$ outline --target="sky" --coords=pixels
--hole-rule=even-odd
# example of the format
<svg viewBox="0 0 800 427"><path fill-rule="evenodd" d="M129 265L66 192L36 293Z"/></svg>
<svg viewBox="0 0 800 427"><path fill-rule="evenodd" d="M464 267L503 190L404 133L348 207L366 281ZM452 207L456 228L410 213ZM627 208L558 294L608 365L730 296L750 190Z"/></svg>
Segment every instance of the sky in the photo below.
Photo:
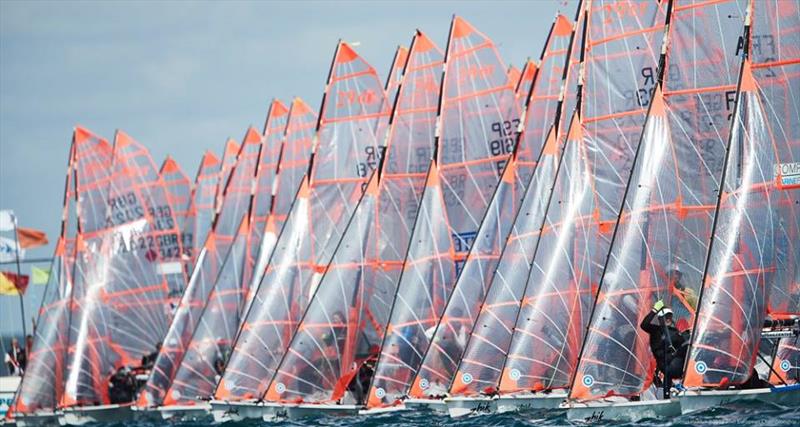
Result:
<svg viewBox="0 0 800 427"><path fill-rule="evenodd" d="M277 97L287 103L297 95L314 108L318 108L337 39L358 43L356 50L385 78L397 45L408 45L415 29L420 28L444 49L452 14L462 16L497 43L503 61L521 68L528 57L537 59L554 17L559 10L572 18L576 2L561 0L515 1L295 1L161 2L139 1L29 1L0 0L0 209L14 209L20 225L46 231L52 244L28 252L28 257L50 257L58 235L67 159L73 126L80 124L111 140L115 129L121 129L149 148L157 166L169 153L193 179L204 150L219 152L228 136L240 141L249 125L261 130L270 100ZM32 290L27 318L35 311L37 289ZM7 319L13 309L0 314L0 333Z"/></svg>

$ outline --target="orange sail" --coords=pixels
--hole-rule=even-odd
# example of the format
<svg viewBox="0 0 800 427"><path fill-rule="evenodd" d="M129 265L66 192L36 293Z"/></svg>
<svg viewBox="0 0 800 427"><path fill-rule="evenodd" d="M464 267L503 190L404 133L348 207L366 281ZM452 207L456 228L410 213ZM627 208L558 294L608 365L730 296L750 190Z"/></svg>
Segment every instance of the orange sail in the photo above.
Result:
<svg viewBox="0 0 800 427"><path fill-rule="evenodd" d="M547 192L554 177L558 155L555 136L544 132L561 118L557 114L564 68L569 54L568 48L573 31L558 35L552 29L541 55L542 72L538 75L526 66L525 72L536 79L532 88L525 89L525 126L518 140L514 155L509 163L483 220L475 242L459 277L441 320L434 333L409 392L411 397L427 397L444 395L451 384L494 273L497 268L509 234L521 229L522 222L516 223L515 218L522 207L523 217L530 219L533 212L547 200ZM540 223L542 215L533 215ZM559 15L553 27L563 18Z"/></svg>
<svg viewBox="0 0 800 427"><path fill-rule="evenodd" d="M416 221L415 230L395 296L390 318L369 394L368 407L391 405L407 393L434 330L442 314L470 248L475 241L480 224L516 143L520 119L513 86L508 80L503 64L493 42L461 17L453 17L446 53L442 89L434 170L439 171L433 182L429 180Z"/></svg>
<svg viewBox="0 0 800 427"><path fill-rule="evenodd" d="M359 200L373 171L383 155L381 145L389 112L384 90L374 69L346 43L340 41L335 53L317 127L314 152L308 174L301 185L260 282L254 292L253 299L235 343L229 370L235 365L237 372L251 360L258 360L265 375L258 380L265 382L271 379L308 304ZM230 388L226 379L218 386L217 395L224 397ZM263 393L268 384L261 383L254 387ZM252 389L253 383L242 384Z"/></svg>
<svg viewBox="0 0 800 427"><path fill-rule="evenodd" d="M60 406L106 404L110 402L108 376L123 366L137 366L143 356L152 352L163 338L169 323L169 291L184 287L185 275L180 263L181 249L175 218L172 214L166 189L147 150L123 132L118 131L115 138L111 165L87 181L78 180L79 198L93 204L92 208L80 209L81 227L79 231L80 243L76 245L80 257L76 262L71 298L70 345L66 366L65 389ZM83 183L86 193L81 195Z"/></svg>

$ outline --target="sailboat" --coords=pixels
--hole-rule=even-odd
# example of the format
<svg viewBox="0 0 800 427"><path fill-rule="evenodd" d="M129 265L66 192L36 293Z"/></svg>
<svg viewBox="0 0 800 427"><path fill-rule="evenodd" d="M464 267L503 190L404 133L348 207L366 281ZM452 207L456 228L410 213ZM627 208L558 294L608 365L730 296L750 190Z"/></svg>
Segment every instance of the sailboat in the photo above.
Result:
<svg viewBox="0 0 800 427"><path fill-rule="evenodd" d="M261 280L254 292L253 299L233 346L235 356L238 351L243 362L253 358L260 361L263 382L270 379L288 346L288 342L320 280L324 271L365 188L373 169L377 167L382 156L381 143L388 112L384 87L378 79L376 71L345 42L339 42L336 48L318 120L313 152L308 172L299 189ZM226 381L221 381L216 394L224 397L229 389Z"/></svg>
<svg viewBox="0 0 800 427"><path fill-rule="evenodd" d="M191 245L192 241L183 231L187 229L187 223L193 219L192 204L192 183L176 161L171 156L167 156L160 168L159 174L164 183L173 213L177 223L177 227L181 232L180 238L182 251L181 260L186 275L190 274L189 264L190 260L189 252L187 252L187 245ZM171 291L169 296L176 306L184 289L175 289Z"/></svg>
<svg viewBox="0 0 800 427"><path fill-rule="evenodd" d="M777 351L781 353L779 370L772 373L781 383L768 387L763 383L756 387L751 386L758 374L755 368L766 333L762 329L766 315L774 318L797 316L798 309L794 278L786 271L797 267L784 266L795 255L787 252L786 231L795 227L796 218L786 217L787 209L785 202L794 186L782 176L782 161L792 154L791 140L786 137L785 129L798 126L796 112L783 115L784 106L776 107L774 98L768 98L768 108L761 97L769 93L775 95L774 87L764 91L755 76L749 54L756 45L753 36L758 20L745 32L743 51L745 62L741 73L730 138L721 185L723 190L719 198L706 263L693 334L686 364L683 385L687 388L678 395L682 413L692 412L730 402L755 400L794 407L800 404L800 385L787 383L779 372L791 371L791 345L778 346ZM751 19L761 13L767 17L759 22L765 27L776 24L774 19L786 12L774 4L750 2L747 16ZM760 77L768 85L785 84L788 76L778 63L776 68L763 70ZM797 340L798 326L795 319L786 341Z"/></svg>
<svg viewBox="0 0 800 427"><path fill-rule="evenodd" d="M597 297L570 390L567 415L569 419L633 419L677 415L680 405L653 385L655 367L667 364L652 357L647 335L640 324L657 300L662 300L673 309L676 327L684 332L695 318L698 286L701 281L707 246L711 236L716 200L730 128L723 105L716 109L707 107L716 99L723 99L728 91L736 92L736 77L739 73L742 59L736 56L736 46L744 21L744 9L734 2L707 4L672 2L668 9L667 45L663 46L656 89L634 162L634 166L598 290ZM697 62L708 68L702 73L684 73L680 70L695 69ZM720 47L711 53L700 47L709 44Z"/></svg>
<svg viewBox="0 0 800 427"><path fill-rule="evenodd" d="M750 52L754 77L759 84L759 92L777 149L778 176L773 197L773 204L778 214L775 241L776 270L769 296L768 316L774 320L786 320L800 316L800 268L796 261L800 255L800 246L797 242L800 231L800 213L797 206L800 201L800 188L791 167L800 160L800 144L797 139L790 136L800 125L800 100L788 92L799 84L800 54L789 48L790 42L761 46L756 42L762 38L783 40L800 31L800 17L796 3L772 2L755 2ZM796 336L779 338L772 353L772 367L767 374L772 385L797 384L800 371L800 342Z"/></svg>
<svg viewBox="0 0 800 427"><path fill-rule="evenodd" d="M58 403L63 412L59 417L59 423L74 424L130 417L130 397L109 386L116 376L143 369L141 359L156 349L166 330L170 315L168 295L171 289L182 288L185 277L180 261L181 251L179 233L164 185L146 149L126 134L119 130L115 136L110 166L89 162L76 171L76 189L81 207L78 212L79 223L73 281L69 299L69 345L65 360L64 390ZM76 157L106 156L103 152L91 152L91 145L85 148L76 146Z"/></svg>
<svg viewBox="0 0 800 427"><path fill-rule="evenodd" d="M261 234L252 227L259 221L263 229L269 221L268 216L273 199L272 195L276 166L283 134L287 123L288 110L280 100L274 100L271 104L266 123L264 141L252 127L245 139L245 144L256 141L258 148L241 154L226 191L226 197L245 194L244 210L239 217L238 231L234 235L227 254L219 267L210 292L201 310L186 351L176 372L160 410L164 417L186 417L205 416L210 407L207 401L212 398L231 351L231 347L240 323L241 314L246 307L255 265L255 260L261 247Z"/></svg>
<svg viewBox="0 0 800 427"><path fill-rule="evenodd" d="M394 405L407 393L447 301L468 253L475 240L479 226L515 145L520 119L512 84L508 80L498 53L492 41L462 18L455 16L452 21L445 57L439 108L435 166L439 173L434 186L429 184L423 196L412 239L391 309L391 315L382 343L367 401L368 409Z"/></svg>
<svg viewBox="0 0 800 427"><path fill-rule="evenodd" d="M264 197L268 194L273 200L270 206L270 211L263 225L263 233L254 266L250 287L252 291L260 282L281 230L291 208L294 199L307 171L312 149L312 141L318 116L299 98L294 98L289 110L286 127L281 134L280 154L274 184L270 193L259 192L255 197ZM256 389L263 375L261 362L251 356L252 345L258 341L237 341L233 348L230 358L218 383L211 403L212 413L216 421L221 422L233 418L237 419L246 418L244 413L251 406L237 406L236 401L252 399L257 393ZM240 324L238 335L245 332ZM252 416L260 418L260 411ZM247 298L252 301L252 297Z"/></svg>
<svg viewBox="0 0 800 427"><path fill-rule="evenodd" d="M398 90L398 96L391 115L385 153L354 213L279 366L266 395L266 401L282 403L289 418L318 413L354 414L363 405L366 395L368 372L378 355L393 296L411 236L413 221L423 192L425 175L424 170L433 152L435 120L439 96L438 69L442 63L442 53L423 33L417 32L412 41Z"/></svg>
<svg viewBox="0 0 800 427"><path fill-rule="evenodd" d="M198 255L189 282L180 302L177 307L168 329L165 333L154 366L137 402L137 407L145 409L161 406L169 396L168 392L187 352L195 329L200 319L223 263L227 256L243 218L249 210L251 193L262 140L260 133L251 127L246 134L241 147L235 143L227 143L226 148L230 151L234 148L240 148L237 161L230 173L226 173L223 164L222 175L229 175L222 191L217 191L222 201L217 203L213 224L202 249ZM179 400L181 390L172 399Z"/></svg>
<svg viewBox="0 0 800 427"><path fill-rule="evenodd" d="M582 43L586 9L584 3L577 6L574 24L565 16L557 16L553 26L545 55L552 56L552 60L542 64L542 80L535 83L547 90L539 94L541 101L529 105L530 117L546 117L532 131L550 128L536 170L504 246L496 269L492 274L473 315L471 334L463 353L453 358L457 364L455 372L447 377L448 397L444 399L449 413L455 417L477 412L492 411L496 409L494 398L487 391L494 393L498 384L500 371L511 337L512 327L518 310L545 216L554 189L553 184L559 174L567 138L561 131L566 129L564 123L576 106L579 89L579 69L582 59ZM549 99L552 103L541 102Z"/></svg>
<svg viewBox="0 0 800 427"><path fill-rule="evenodd" d="M521 129L515 149L480 227L476 240L459 276L442 317L434 332L404 403L408 407L423 405L446 410L442 397L452 382L460 359L494 272L501 258L501 253L510 233L514 231L514 219L524 200L528 200L524 216L535 210L533 199L544 196L552 180L557 161L556 138L548 129L557 118L560 102L561 84L573 27L568 18L558 14L542 51L540 74L535 74L536 80L524 96L526 107L522 122L526 125ZM525 71L529 71L535 65L529 65ZM526 196L526 191L536 195Z"/></svg>
<svg viewBox="0 0 800 427"><path fill-rule="evenodd" d="M83 204L85 209L89 209L92 198L85 197L78 199L79 192L86 192L86 187L93 179L92 171L107 170L111 164L111 145L104 139L81 127L76 127L73 132L68 159L63 201L60 236L56 246L51 272L38 314L33 347L25 374L11 409L12 419L20 425L34 425L58 422L58 406L63 394L66 354L69 343L69 307L76 251L76 239L80 228L77 205Z"/></svg>
<svg viewBox="0 0 800 427"><path fill-rule="evenodd" d="M645 70L654 70L658 63L658 44L661 40L666 13L663 3L615 3L615 9L610 11L605 2L590 2L586 17L584 77L576 112L568 137L568 143L535 253L500 379L498 409L557 407L564 398L577 362L583 336L610 242L611 234L631 169L634 151L641 133L653 81ZM637 46L636 50L623 59L615 52L627 46ZM612 93L636 93L636 99L621 99ZM636 15L618 13L626 7L636 7ZM610 19L618 21L615 25L604 25ZM608 69L616 70L613 77L606 74Z"/></svg>

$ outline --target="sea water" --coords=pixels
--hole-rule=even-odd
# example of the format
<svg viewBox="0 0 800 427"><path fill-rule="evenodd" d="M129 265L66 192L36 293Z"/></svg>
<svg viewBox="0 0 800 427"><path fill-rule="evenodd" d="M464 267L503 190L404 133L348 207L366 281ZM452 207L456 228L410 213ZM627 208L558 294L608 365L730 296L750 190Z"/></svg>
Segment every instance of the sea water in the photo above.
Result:
<svg viewBox="0 0 800 427"><path fill-rule="evenodd" d="M447 426L462 427L485 426L553 426L585 425L578 423L570 423L562 412L525 412L498 414L490 414L454 419L427 411L406 411L367 416L341 417L320 417L278 422L249 421L223 424L230 427L281 426L322 426L341 427L350 426L367 427L390 426L402 427L421 426ZM636 423L617 423L610 421L603 421L593 425L648 426L762 426L767 427L800 426L800 407L788 408L759 403L741 403L668 419L643 420ZM205 423L187 422L171 424L175 426L195 427L209 425ZM161 423L139 423L138 426L145 427L164 425Z"/></svg>

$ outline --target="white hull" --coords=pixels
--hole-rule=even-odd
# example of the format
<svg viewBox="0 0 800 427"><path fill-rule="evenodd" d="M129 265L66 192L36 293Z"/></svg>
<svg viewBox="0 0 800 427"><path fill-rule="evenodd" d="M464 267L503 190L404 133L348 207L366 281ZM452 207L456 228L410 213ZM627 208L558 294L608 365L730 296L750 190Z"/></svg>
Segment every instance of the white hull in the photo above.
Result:
<svg viewBox="0 0 800 427"><path fill-rule="evenodd" d="M780 386L772 388L740 390L688 390L679 394L679 398L681 405L681 410L684 414L703 410L724 405L735 402L740 402L757 401L775 404L785 406L800 406L800 386Z"/></svg>
<svg viewBox="0 0 800 427"><path fill-rule="evenodd" d="M294 420L311 417L328 416L353 416L358 415L359 411L364 407L360 405L353 405L343 404L339 405L335 404L300 404L285 407L289 418Z"/></svg>
<svg viewBox="0 0 800 427"><path fill-rule="evenodd" d="M64 408L58 419L59 424L63 426L79 426L91 423L125 423L134 420L135 415L132 409L132 404L111 404L105 405Z"/></svg>
<svg viewBox="0 0 800 427"><path fill-rule="evenodd" d="M448 412L447 404L441 399L429 399L413 398L409 398L404 401L405 407L411 410L431 410L437 413L443 414L447 414Z"/></svg>
<svg viewBox="0 0 800 427"><path fill-rule="evenodd" d="M497 412L501 413L514 411L531 410L557 409L563 403L567 396L563 391L559 391L546 394L525 394L501 395L496 402Z"/></svg>
<svg viewBox="0 0 800 427"><path fill-rule="evenodd" d="M450 417L455 418L470 415L477 415L497 412L497 397L486 397L480 396L478 397L451 397L444 399Z"/></svg>
<svg viewBox="0 0 800 427"><path fill-rule="evenodd" d="M206 421L210 419L210 404L205 402L204 402L193 405L182 405L162 406L157 409L160 413L163 420L188 421Z"/></svg>
<svg viewBox="0 0 800 427"><path fill-rule="evenodd" d="M406 406L404 402L400 404L395 406L380 407L378 408L366 409L361 409L357 414L366 416L383 414L388 413L403 412L407 411L411 409Z"/></svg>
<svg viewBox="0 0 800 427"><path fill-rule="evenodd" d="M616 402L604 402L600 401L585 403L572 402L561 407L567 409L567 420L588 423L592 423L611 420L618 421L636 422L643 419L672 418L681 414L680 402L676 399L668 400L655 400Z"/></svg>
<svg viewBox="0 0 800 427"><path fill-rule="evenodd" d="M0 379L0 421L4 420L7 412L14 401L15 395L21 381L21 376L2 376Z"/></svg>
<svg viewBox="0 0 800 427"><path fill-rule="evenodd" d="M261 419L263 415L263 406L256 402L248 401L226 401L212 400L210 404L210 409L215 423L232 422L236 422L248 419Z"/></svg>
<svg viewBox="0 0 800 427"><path fill-rule="evenodd" d="M48 426L57 425L59 422L60 412L37 412L39 413L27 414L15 414L14 419L18 427L27 427Z"/></svg>
<svg viewBox="0 0 800 427"><path fill-rule="evenodd" d="M297 405L288 404L262 403L258 405L261 411L261 417L263 421L269 421L267 422L287 420L288 416L288 407Z"/></svg>

